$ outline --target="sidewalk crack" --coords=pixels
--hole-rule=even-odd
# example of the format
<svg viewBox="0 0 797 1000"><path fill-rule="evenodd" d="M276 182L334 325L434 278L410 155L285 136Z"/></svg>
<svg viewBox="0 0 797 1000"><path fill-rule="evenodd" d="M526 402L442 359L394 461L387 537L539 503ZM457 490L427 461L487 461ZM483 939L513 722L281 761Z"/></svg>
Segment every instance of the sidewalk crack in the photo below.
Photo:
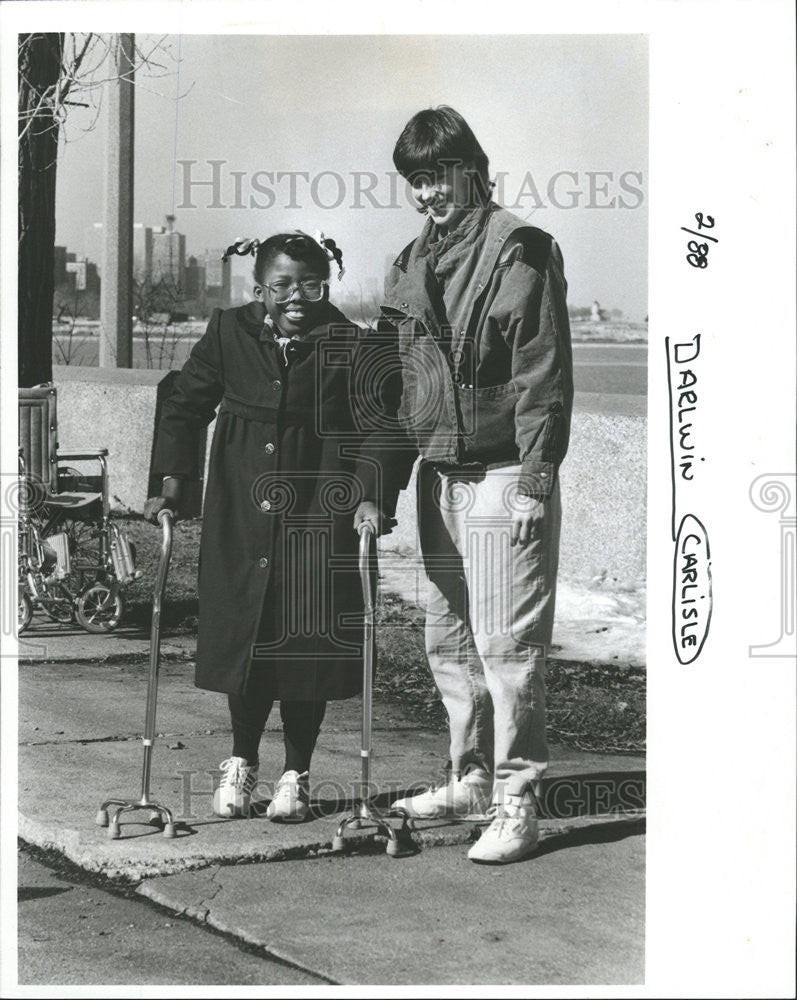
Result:
<svg viewBox="0 0 797 1000"><path fill-rule="evenodd" d="M80 745L91 745L99 743L122 742L140 741L144 736L140 733L130 733L97 737L71 738L60 740L30 740L20 741L19 746L30 747ZM229 728L186 732L165 733L161 732L156 734L155 739L160 740L192 738L211 736L229 736Z"/></svg>
<svg viewBox="0 0 797 1000"><path fill-rule="evenodd" d="M224 887L221 883L216 881L217 877L221 870L220 866L216 866L213 870L213 873L209 881L209 885L215 887L212 893L204 895L197 906L197 915L200 920L206 923L210 910L210 904L213 902Z"/></svg>

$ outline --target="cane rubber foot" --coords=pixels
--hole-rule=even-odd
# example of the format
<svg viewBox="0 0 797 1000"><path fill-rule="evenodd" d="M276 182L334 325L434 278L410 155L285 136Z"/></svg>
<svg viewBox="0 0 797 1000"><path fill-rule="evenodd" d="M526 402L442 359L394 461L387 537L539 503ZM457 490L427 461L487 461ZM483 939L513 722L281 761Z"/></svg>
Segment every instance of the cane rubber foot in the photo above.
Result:
<svg viewBox="0 0 797 1000"><path fill-rule="evenodd" d="M401 845L396 841L389 839L387 843L386 850L386 854L391 857L395 857L399 856L402 852Z"/></svg>
<svg viewBox="0 0 797 1000"><path fill-rule="evenodd" d="M121 833L120 824L117 822L113 822L108 825L108 839L120 839Z"/></svg>
<svg viewBox="0 0 797 1000"><path fill-rule="evenodd" d="M341 852L345 851L346 843L344 837L337 834L333 839L332 844L332 850L335 852Z"/></svg>
<svg viewBox="0 0 797 1000"><path fill-rule="evenodd" d="M99 809L95 817L95 824L101 827L107 827L109 822L109 818L108 813L106 809Z"/></svg>
<svg viewBox="0 0 797 1000"><path fill-rule="evenodd" d="M176 836L176 826L174 822L164 824L163 834L164 838L169 839L174 839Z"/></svg>

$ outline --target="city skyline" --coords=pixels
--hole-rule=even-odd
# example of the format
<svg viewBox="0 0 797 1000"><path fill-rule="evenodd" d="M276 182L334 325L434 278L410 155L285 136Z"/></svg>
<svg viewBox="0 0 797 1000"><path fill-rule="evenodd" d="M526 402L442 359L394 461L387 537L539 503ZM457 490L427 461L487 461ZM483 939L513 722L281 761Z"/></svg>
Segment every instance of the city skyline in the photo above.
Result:
<svg viewBox="0 0 797 1000"><path fill-rule="evenodd" d="M136 290L136 312L162 311L163 302L168 302L170 309L188 315L195 313L206 315L210 308L217 306L224 308L247 301L241 279L232 280L230 262L222 260L222 250L207 248L188 254L186 237L176 229L174 215L164 217L165 226L147 226L140 222L133 222L133 245L132 274ZM54 282L57 294L53 312L62 310L64 290L69 294L87 291L98 298L102 279L103 223L95 222L86 227L82 259L66 245L55 244ZM84 303L96 311L98 303L84 297ZM68 272L73 272L76 276L70 280ZM87 275L91 277L91 285L87 286Z"/></svg>
<svg viewBox="0 0 797 1000"><path fill-rule="evenodd" d="M334 297L354 299L384 279L384 267L419 230L421 221L392 165L392 148L407 119L419 108L448 102L463 112L488 153L498 201L532 223L552 233L562 248L572 303L585 306L596 299L638 321L647 314L647 40L642 36L180 36L168 36L165 44L181 61L161 60L172 72L153 80L140 73L136 91L135 218L157 220L172 213L191 247L226 247L238 236L266 236L277 231L322 229L342 246L347 275L333 286ZM97 217L104 183L102 125L88 132L95 109L70 108L58 168L56 242L82 251L87 215ZM231 273L252 285L250 258L234 261ZM483 55L486 43L491 57L477 75L469 69ZM525 67L519 76L501 72L501 64ZM375 87L374 69L382 67Z"/></svg>

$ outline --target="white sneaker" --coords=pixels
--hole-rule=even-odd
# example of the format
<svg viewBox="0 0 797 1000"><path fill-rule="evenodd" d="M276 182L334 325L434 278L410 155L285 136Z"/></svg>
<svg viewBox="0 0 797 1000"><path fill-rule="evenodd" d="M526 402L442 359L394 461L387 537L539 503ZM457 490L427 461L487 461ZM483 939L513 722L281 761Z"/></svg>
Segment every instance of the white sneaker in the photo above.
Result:
<svg viewBox="0 0 797 1000"><path fill-rule="evenodd" d="M273 822L300 823L306 820L309 810L309 772L305 771L301 774L294 770L289 770L282 775L278 782L272 800L267 807L267 818Z"/></svg>
<svg viewBox="0 0 797 1000"><path fill-rule="evenodd" d="M219 787L215 790L213 800L213 814L228 818L249 815L251 794L257 783L258 777L258 766L248 766L245 758L233 756L219 764L222 776Z"/></svg>
<svg viewBox="0 0 797 1000"><path fill-rule="evenodd" d="M531 797L516 795L506 795L503 804L494 804L490 811L493 818L490 826L485 829L480 838L469 850L468 858L474 862L488 864L502 864L519 860L533 853L537 849L539 836L538 823Z"/></svg>
<svg viewBox="0 0 797 1000"><path fill-rule="evenodd" d="M490 804L493 788L493 776L481 768L475 768L460 778L454 777L445 785L431 788L425 792L394 801L391 806L392 810L401 811L411 818L424 819L436 819L452 817L464 819L473 818L483 818Z"/></svg>

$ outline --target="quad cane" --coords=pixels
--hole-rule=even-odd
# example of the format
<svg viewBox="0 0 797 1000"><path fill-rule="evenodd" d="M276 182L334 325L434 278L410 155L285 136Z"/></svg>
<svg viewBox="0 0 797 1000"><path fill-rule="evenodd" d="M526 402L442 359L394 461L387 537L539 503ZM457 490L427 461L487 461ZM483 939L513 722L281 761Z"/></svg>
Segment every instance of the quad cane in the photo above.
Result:
<svg viewBox="0 0 797 1000"><path fill-rule="evenodd" d="M353 811L339 823L332 845L333 851L344 851L346 843L344 833L347 827L358 829L364 826L375 826L379 832L387 836L386 854L395 858L405 852L396 830L377 809L372 801L370 778L371 756L373 671L375 635L374 630L375 604L374 600L370 564L371 543L376 531L370 522L366 521L360 525L359 566L364 602L364 640L361 751L362 776L359 800L355 802Z"/></svg>
<svg viewBox="0 0 797 1000"><path fill-rule="evenodd" d="M109 799L103 802L95 817L97 825L108 828L108 838L119 839L121 835L119 819L122 813L150 809L150 822L163 826L163 836L170 839L176 837L176 827L171 811L150 798L150 784L151 764L155 735L155 723L160 651L160 622L163 597L169 565L172 545L173 511L164 508L158 514L158 521L162 529L161 551L154 592L150 647L150 665L147 694L145 727L143 737L144 755L141 794L139 799Z"/></svg>

